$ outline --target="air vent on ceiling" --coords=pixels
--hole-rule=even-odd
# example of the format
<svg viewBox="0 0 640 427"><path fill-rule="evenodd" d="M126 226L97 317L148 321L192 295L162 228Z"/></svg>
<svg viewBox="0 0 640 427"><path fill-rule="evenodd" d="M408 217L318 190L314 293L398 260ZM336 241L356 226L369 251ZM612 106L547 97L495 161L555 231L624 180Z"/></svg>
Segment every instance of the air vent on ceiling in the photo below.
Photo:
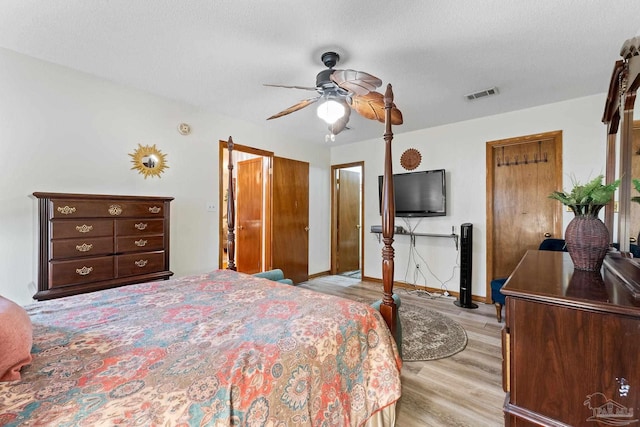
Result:
<svg viewBox="0 0 640 427"><path fill-rule="evenodd" d="M465 97L469 100L473 100L489 96L496 95L499 93L497 87L493 87L488 89L487 89L477 92L465 95Z"/></svg>

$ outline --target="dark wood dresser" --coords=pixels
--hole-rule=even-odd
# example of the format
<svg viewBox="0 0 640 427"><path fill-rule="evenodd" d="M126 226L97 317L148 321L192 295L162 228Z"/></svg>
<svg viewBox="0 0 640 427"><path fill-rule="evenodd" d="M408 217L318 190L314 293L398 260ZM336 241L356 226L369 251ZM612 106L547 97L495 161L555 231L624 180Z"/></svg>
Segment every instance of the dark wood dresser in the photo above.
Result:
<svg viewBox="0 0 640 427"><path fill-rule="evenodd" d="M633 276L640 277L637 260L608 255L602 273L574 270L569 254L564 252L528 251L503 288L506 299L506 323L503 333L503 383L507 395L504 408L506 426L573 426L640 425L640 299L636 299L624 283Z"/></svg>
<svg viewBox="0 0 640 427"><path fill-rule="evenodd" d="M173 274L169 269L170 203L173 197L150 197L51 193L35 192L34 196L38 199L39 219L39 244L38 291L33 297L38 300L50 299L125 285L156 280L167 279Z"/></svg>

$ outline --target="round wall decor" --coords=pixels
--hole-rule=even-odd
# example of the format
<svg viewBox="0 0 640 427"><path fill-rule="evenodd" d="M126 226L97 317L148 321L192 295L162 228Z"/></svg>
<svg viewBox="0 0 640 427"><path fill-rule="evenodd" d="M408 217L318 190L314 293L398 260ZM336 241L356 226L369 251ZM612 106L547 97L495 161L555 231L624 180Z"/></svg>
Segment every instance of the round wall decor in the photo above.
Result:
<svg viewBox="0 0 640 427"><path fill-rule="evenodd" d="M145 179L149 176L153 177L155 176L159 177L164 171L164 169L169 167L166 160L166 154L163 154L160 150L156 148L155 144L152 146L138 144L138 148L132 153L128 155L132 158L133 167L130 168L133 169L138 170L139 173L143 175Z"/></svg>
<svg viewBox="0 0 640 427"><path fill-rule="evenodd" d="M412 170L416 168L420 165L421 161L421 155L418 150L413 148L408 148L410 149L405 150L400 159L401 166L407 170Z"/></svg>

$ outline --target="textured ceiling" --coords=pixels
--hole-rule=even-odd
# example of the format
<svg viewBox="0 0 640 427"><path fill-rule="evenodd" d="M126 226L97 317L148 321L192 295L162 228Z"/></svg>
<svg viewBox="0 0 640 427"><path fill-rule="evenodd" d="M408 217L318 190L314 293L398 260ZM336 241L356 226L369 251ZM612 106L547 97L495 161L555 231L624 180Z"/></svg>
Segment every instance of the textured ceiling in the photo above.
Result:
<svg viewBox="0 0 640 427"><path fill-rule="evenodd" d="M319 56L326 50L336 50L343 58L335 68L349 68L368 72L393 85L396 104L404 114L404 124L394 128L395 134L607 91L610 74L622 43L640 30L640 0L537 0L533 1L495 0L474 1L430 0L388 1L214 0L46 0L0 0L0 46L147 91L186 102L323 145L328 130L316 116L313 106L269 122L264 119L314 94L305 90L265 87L262 83L315 86L315 75L324 68ZM353 114L348 129L338 135L335 144L381 137L385 126ZM463 95L497 85L500 95L469 102Z"/></svg>

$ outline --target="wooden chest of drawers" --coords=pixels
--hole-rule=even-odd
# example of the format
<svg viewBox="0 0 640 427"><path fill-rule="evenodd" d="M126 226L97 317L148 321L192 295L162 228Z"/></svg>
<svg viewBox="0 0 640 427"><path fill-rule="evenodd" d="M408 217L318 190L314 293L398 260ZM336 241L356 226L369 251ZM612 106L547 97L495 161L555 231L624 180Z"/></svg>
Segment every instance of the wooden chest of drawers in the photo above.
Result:
<svg viewBox="0 0 640 427"><path fill-rule="evenodd" d="M615 254L608 254L602 272L575 271L569 254L565 252L543 251L528 251L501 290L506 296L506 323L503 331L504 359L503 372L507 396L504 407L505 426L563 426L637 426L640 409L640 372L638 368L638 355L640 348L640 301L629 292L624 282L640 284L640 268L635 259L625 259L634 265L628 268L635 270L633 275L617 268Z"/></svg>
<svg viewBox="0 0 640 427"><path fill-rule="evenodd" d="M55 298L131 284L169 278L173 274L169 269L169 226L171 197L118 196L35 192L34 196L39 200L39 248L38 291L33 298L40 300Z"/></svg>

